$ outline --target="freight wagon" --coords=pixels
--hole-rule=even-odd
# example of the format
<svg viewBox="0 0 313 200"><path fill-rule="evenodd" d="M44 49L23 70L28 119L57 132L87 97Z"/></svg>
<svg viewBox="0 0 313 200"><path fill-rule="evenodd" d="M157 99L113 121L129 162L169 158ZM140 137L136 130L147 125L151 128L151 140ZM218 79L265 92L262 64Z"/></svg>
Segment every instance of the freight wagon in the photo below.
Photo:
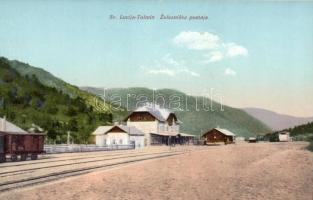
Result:
<svg viewBox="0 0 313 200"><path fill-rule="evenodd" d="M8 157L13 161L17 161L19 156L21 161L22 161L26 160L29 156L32 160L36 160L38 158L38 154L40 154L44 153L44 140L45 134L30 133L10 132L4 132L0 131L0 163L6 161L6 157Z"/></svg>

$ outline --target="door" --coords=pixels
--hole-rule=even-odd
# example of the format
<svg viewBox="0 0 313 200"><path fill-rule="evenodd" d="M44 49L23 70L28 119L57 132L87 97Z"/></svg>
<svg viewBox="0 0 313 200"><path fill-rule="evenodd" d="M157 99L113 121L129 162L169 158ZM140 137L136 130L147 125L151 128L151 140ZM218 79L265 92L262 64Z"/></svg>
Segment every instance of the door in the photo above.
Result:
<svg viewBox="0 0 313 200"><path fill-rule="evenodd" d="M0 135L0 154L4 153L5 149L4 148L5 143L4 142L4 136L2 135Z"/></svg>
<svg viewBox="0 0 313 200"><path fill-rule="evenodd" d="M33 151L39 151L39 136L33 136Z"/></svg>

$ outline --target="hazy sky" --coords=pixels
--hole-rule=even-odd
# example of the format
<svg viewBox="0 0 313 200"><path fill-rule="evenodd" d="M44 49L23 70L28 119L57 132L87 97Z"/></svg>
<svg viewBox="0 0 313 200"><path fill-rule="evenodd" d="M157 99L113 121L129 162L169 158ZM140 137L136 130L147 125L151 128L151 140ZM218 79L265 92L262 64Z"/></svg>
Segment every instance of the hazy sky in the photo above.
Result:
<svg viewBox="0 0 313 200"><path fill-rule="evenodd" d="M276 2L262 1L229 3L231 1L197 1L181 3L183 1L145 1L120 1L115 3L108 1L38 1L0 1L0 55L12 59L17 59L47 70L66 81L79 86L124 87L139 86L153 88L174 88L191 94L202 95L213 87L216 99L222 98L224 103L236 107L258 107L296 116L313 116L313 2ZM208 16L208 20L159 20L161 14L167 15ZM118 18L122 15L139 15L155 15L155 20L130 20L108 19L111 14Z"/></svg>

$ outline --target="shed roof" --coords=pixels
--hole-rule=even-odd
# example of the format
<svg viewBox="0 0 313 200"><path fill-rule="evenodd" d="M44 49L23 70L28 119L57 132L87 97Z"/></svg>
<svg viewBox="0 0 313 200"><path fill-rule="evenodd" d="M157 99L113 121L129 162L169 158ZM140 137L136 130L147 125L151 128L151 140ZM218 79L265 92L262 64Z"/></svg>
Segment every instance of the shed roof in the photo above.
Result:
<svg viewBox="0 0 313 200"><path fill-rule="evenodd" d="M195 135L184 133L179 133L181 136L186 137L195 137Z"/></svg>
<svg viewBox="0 0 313 200"><path fill-rule="evenodd" d="M290 132L286 131L282 131L277 134L290 134Z"/></svg>
<svg viewBox="0 0 313 200"><path fill-rule="evenodd" d="M172 132L159 132L157 133L151 133L151 134L163 136L172 136L173 137L178 135L178 133Z"/></svg>
<svg viewBox="0 0 313 200"><path fill-rule="evenodd" d="M112 129L115 127L117 127L124 131L124 132L130 134L128 135L133 135L144 136L144 133L135 127L133 126L117 125L113 125L115 126L100 126L91 134L96 135L100 135L107 134Z"/></svg>
<svg viewBox="0 0 313 200"><path fill-rule="evenodd" d="M179 135L183 137L196 137L193 135L184 133L170 132L159 132L157 133L152 133L150 134L165 136L177 136Z"/></svg>
<svg viewBox="0 0 313 200"><path fill-rule="evenodd" d="M35 133L23 132L19 132L5 131L0 131L0 135L47 135L44 133Z"/></svg>

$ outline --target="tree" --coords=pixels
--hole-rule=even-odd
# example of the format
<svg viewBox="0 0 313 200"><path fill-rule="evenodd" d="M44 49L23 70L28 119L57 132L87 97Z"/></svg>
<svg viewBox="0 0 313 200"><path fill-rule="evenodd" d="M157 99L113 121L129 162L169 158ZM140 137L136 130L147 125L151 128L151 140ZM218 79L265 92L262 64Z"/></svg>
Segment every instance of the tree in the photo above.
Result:
<svg viewBox="0 0 313 200"><path fill-rule="evenodd" d="M57 106L50 103L48 104L46 104L45 107L46 111L51 114L55 115L58 111L58 110Z"/></svg>
<svg viewBox="0 0 313 200"><path fill-rule="evenodd" d="M76 116L77 114L77 112L75 108L71 106L69 106L66 112L66 115L70 116L73 117L71 116Z"/></svg>
<svg viewBox="0 0 313 200"><path fill-rule="evenodd" d="M74 132L78 131L78 124L77 119L73 118L68 122L68 130L72 131L76 131Z"/></svg>
<svg viewBox="0 0 313 200"><path fill-rule="evenodd" d="M55 129L51 129L47 131L47 134L48 138L55 140L56 140L58 134L57 131L53 130Z"/></svg>

